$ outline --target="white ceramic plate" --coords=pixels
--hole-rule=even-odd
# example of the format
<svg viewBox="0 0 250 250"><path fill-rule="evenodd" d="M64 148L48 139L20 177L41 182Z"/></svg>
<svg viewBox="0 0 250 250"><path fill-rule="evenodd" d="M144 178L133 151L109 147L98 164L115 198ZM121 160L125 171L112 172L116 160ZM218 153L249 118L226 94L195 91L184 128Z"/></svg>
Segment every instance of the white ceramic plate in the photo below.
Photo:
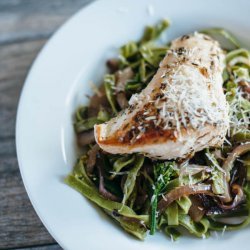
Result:
<svg viewBox="0 0 250 250"><path fill-rule="evenodd" d="M244 0L211 0L207 1L195 0L136 0L110 0L96 2L80 11L72 18L55 34L42 51L33 66L25 83L18 110L16 136L18 159L23 180L29 196L36 211L48 230L64 249L91 249L128 250L169 249L220 249L224 247L228 250L237 248L248 249L250 228L234 232L227 233L205 240L188 237L181 238L178 243L172 243L161 233L153 237L149 235L144 242L139 241L125 233L118 227L98 209L74 190L64 184L63 179L71 170L76 158L76 151L74 134L72 126L72 114L77 106L87 101L84 94L91 94L89 81L100 82L105 70L105 60L116 53L119 46L131 40L139 38L145 25L155 23L165 16L171 20L172 25L168 33L168 40L201 28L219 26L227 28L237 35L244 43L250 42L250 24L249 19L250 1Z"/></svg>

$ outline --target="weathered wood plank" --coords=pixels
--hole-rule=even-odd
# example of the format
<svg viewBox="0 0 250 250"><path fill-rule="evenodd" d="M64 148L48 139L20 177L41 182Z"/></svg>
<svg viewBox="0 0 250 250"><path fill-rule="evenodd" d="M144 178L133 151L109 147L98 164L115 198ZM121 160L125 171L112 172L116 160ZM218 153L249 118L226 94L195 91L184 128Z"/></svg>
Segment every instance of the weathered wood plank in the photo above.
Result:
<svg viewBox="0 0 250 250"><path fill-rule="evenodd" d="M53 243L54 241L48 233L38 218L31 205L24 188L22 182L18 169L16 170L17 162L15 157L0 157L0 173L1 177L0 182L0 198L1 202L0 207L0 237L1 239L0 244L0 248L3 249L15 247L30 246L40 244L44 244Z"/></svg>
<svg viewBox="0 0 250 250"><path fill-rule="evenodd" d="M10 45L4 45L0 46L0 111L0 139L8 137L14 137L15 133L15 124L16 110L22 86L25 79L28 71L32 63L38 52L44 44L46 40L39 40L30 42L14 44Z"/></svg>
<svg viewBox="0 0 250 250"><path fill-rule="evenodd" d="M44 44L46 40L40 40L23 43L0 46L0 125L0 202L0 249L20 247L53 243L54 241L42 224L34 211L23 186L18 167L15 148L15 125L16 109L21 89L28 70L31 64L38 52Z"/></svg>
<svg viewBox="0 0 250 250"><path fill-rule="evenodd" d="M87 4L91 2L91 0L51 0L53 1L45 0L0 0L0 44L12 43L13 42L31 40L45 38L49 37L67 18Z"/></svg>

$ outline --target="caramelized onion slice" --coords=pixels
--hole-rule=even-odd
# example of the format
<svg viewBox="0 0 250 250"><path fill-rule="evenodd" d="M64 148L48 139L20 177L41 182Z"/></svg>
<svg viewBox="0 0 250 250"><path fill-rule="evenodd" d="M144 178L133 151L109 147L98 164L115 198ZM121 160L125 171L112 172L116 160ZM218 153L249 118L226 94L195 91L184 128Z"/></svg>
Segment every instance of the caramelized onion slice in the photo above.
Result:
<svg viewBox="0 0 250 250"><path fill-rule="evenodd" d="M134 73L132 69L133 68L128 67L123 70L119 70L115 75L116 79L116 90L117 92L121 91L125 91L125 87L128 80L130 80L134 77Z"/></svg>
<svg viewBox="0 0 250 250"><path fill-rule="evenodd" d="M86 167L87 173L90 174L93 172L94 167L96 163L97 154L100 149L100 148L98 144L95 144L88 152L87 154L88 156Z"/></svg>
<svg viewBox="0 0 250 250"><path fill-rule="evenodd" d="M230 195L230 190L228 182L230 181L230 172L233 167L234 162L240 155L244 154L249 151L250 151L250 143L248 142L249 143L242 144L238 146L232 151L224 162L223 166L221 167L225 170L226 174L223 181L224 182L225 192L223 196L222 198L221 196L221 201L224 203L231 202L232 200L231 193Z"/></svg>
<svg viewBox="0 0 250 250"><path fill-rule="evenodd" d="M106 189L104 183L104 176L103 169L101 164L98 164L97 169L98 167L99 177L99 193L105 198L109 200L116 201L120 201L120 199L118 197L111 193L107 190Z"/></svg>
<svg viewBox="0 0 250 250"><path fill-rule="evenodd" d="M240 155L244 154L249 151L250 151L250 143L248 142L244 144L238 145L229 155L225 161L222 167L226 172L226 177L228 182L230 179L230 172L233 167L234 162Z"/></svg>
<svg viewBox="0 0 250 250"><path fill-rule="evenodd" d="M161 214L173 201L174 201L182 197L183 196L188 196L192 194L204 194L213 196L213 194L211 190L211 185L202 184L199 184L195 185L188 185L179 187L172 190L170 192L163 196L163 197L158 204L158 209Z"/></svg>
<svg viewBox="0 0 250 250"><path fill-rule="evenodd" d="M235 208L236 207L245 200L245 196L243 191L241 187L237 184L233 184L232 187L232 191L235 195L235 197L233 201L230 205L218 204L222 209L226 210L230 210Z"/></svg>
<svg viewBox="0 0 250 250"><path fill-rule="evenodd" d="M128 106L128 101L126 97L125 91L125 87L128 80L130 80L134 77L134 73L132 69L133 68L128 67L123 70L118 71L115 75L116 79L116 98L119 105L122 110Z"/></svg>
<svg viewBox="0 0 250 250"><path fill-rule="evenodd" d="M80 147L82 147L90 144L94 142L95 142L94 134L94 130L92 129L93 130L86 131L81 133L77 135L77 142Z"/></svg>
<svg viewBox="0 0 250 250"><path fill-rule="evenodd" d="M194 195L190 197L192 204L190 208L188 213L192 219L193 221L198 222L200 221L206 212L205 207L204 209L203 204L200 198Z"/></svg>
<svg viewBox="0 0 250 250"><path fill-rule="evenodd" d="M118 94L117 92L116 98L117 102L119 105L121 109L125 109L128 105L128 100L127 100L125 92L119 92Z"/></svg>

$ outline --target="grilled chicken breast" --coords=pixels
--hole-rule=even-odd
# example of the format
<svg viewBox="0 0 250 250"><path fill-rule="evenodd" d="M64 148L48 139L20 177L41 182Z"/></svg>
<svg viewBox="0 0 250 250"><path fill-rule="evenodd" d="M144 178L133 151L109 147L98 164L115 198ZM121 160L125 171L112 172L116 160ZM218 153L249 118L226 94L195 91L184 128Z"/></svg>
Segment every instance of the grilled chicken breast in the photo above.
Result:
<svg viewBox="0 0 250 250"><path fill-rule="evenodd" d="M164 159L168 159L183 158L195 152L211 146L219 146L223 143L229 124L228 107L222 86L223 81L222 78L224 55L217 41L214 40L208 36L196 32L193 34L184 36L173 41L170 49L161 63L157 72L149 84L141 93L133 95L129 102L129 107L120 113L116 117L105 123L99 125L95 125L94 132L96 141L103 150L113 154L128 154L136 152L141 153L153 158Z"/></svg>

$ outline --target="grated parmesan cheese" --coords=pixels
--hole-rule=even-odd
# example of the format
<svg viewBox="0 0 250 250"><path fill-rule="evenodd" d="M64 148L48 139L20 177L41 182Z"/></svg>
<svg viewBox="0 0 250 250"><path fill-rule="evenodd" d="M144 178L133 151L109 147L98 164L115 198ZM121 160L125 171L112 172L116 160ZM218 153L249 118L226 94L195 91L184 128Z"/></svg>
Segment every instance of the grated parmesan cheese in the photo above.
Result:
<svg viewBox="0 0 250 250"><path fill-rule="evenodd" d="M111 145L107 146L99 144L105 150L112 153L127 153L140 152L152 157L163 159L174 159L178 157L183 158L194 152L210 146L219 146L224 142L225 136L229 126L228 105L224 94L222 86L223 81L222 76L224 55L217 42L206 36L196 32L194 35L188 35L173 41L171 46L162 62L160 63L160 67L153 79L141 93L133 95L129 101L129 108L106 124L101 131L106 137L119 135L119 137L123 136L128 140L121 145ZM145 136L145 143L136 145L136 140L140 138L145 133L151 132L152 130L159 131L159 133L153 142L149 137ZM167 136L165 142L160 136Z"/></svg>

